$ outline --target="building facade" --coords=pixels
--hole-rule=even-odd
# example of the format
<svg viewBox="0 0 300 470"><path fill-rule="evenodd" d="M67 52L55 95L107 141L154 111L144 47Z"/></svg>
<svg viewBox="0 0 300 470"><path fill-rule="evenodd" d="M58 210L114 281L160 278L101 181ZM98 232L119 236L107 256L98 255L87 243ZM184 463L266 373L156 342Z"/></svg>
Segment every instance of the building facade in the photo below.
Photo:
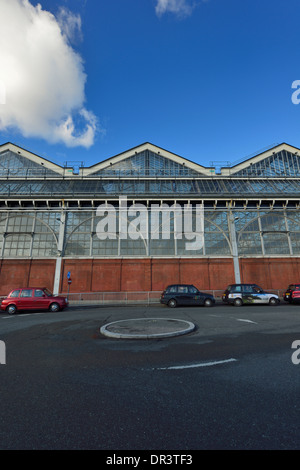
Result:
<svg viewBox="0 0 300 470"><path fill-rule="evenodd" d="M300 150L287 144L283 143L234 165L205 167L149 143L141 145L89 167L76 162L61 166L10 143L0 145L0 295L5 295L16 286L43 285L56 292L67 292L67 272L72 279L72 292L113 292L160 291L168 284L176 282L192 283L202 290L223 290L232 282L254 282L268 289L284 289L290 282L300 282Z"/></svg>

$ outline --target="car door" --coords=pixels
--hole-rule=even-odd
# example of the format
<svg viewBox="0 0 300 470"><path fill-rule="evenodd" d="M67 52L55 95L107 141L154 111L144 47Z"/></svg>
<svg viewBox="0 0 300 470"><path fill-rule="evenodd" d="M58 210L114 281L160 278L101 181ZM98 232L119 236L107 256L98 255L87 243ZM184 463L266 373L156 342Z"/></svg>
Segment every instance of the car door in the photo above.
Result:
<svg viewBox="0 0 300 470"><path fill-rule="evenodd" d="M263 303L267 303L269 302L269 298L267 294L261 288L257 286L250 286L249 289L249 293L252 299L252 303L259 304Z"/></svg>
<svg viewBox="0 0 300 470"><path fill-rule="evenodd" d="M242 286L242 293L243 301L245 304L249 304L258 303L258 300L257 291L254 291L253 287L254 286L245 284L245 285Z"/></svg>
<svg viewBox="0 0 300 470"><path fill-rule="evenodd" d="M22 289L22 290L19 297L18 309L21 310L28 310L32 309L34 305L33 300L33 289Z"/></svg>
<svg viewBox="0 0 300 470"><path fill-rule="evenodd" d="M178 285L177 288L177 300L178 304L185 305L190 305L192 301L192 296L189 292L188 287L190 286L184 285Z"/></svg>
<svg viewBox="0 0 300 470"><path fill-rule="evenodd" d="M189 303L192 305L202 305L203 303L203 297L196 287L193 286L189 286L188 289L190 298L189 299Z"/></svg>
<svg viewBox="0 0 300 470"><path fill-rule="evenodd" d="M47 309L49 304L48 298L42 289L34 289L33 300L33 308L38 309Z"/></svg>

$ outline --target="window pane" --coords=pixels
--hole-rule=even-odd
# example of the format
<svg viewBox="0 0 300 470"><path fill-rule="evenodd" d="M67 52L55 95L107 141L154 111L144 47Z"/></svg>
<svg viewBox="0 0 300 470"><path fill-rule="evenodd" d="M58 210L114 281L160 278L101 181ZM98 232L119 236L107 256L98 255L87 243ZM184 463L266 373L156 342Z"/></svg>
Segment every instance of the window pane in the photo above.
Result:
<svg viewBox="0 0 300 470"><path fill-rule="evenodd" d="M15 298L19 296L20 290L16 290L12 292L10 296L10 297Z"/></svg>
<svg viewBox="0 0 300 470"><path fill-rule="evenodd" d="M23 289L21 293L20 297L32 297L32 289Z"/></svg>

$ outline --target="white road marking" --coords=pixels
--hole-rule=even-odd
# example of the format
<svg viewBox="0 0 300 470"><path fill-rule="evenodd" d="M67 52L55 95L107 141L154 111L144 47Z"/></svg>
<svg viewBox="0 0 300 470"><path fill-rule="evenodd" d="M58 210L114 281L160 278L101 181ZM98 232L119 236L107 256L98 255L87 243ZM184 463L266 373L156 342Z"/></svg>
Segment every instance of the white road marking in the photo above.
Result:
<svg viewBox="0 0 300 470"><path fill-rule="evenodd" d="M217 365L226 363L233 362L237 361L237 359L232 358L230 359L224 360L211 362L195 364L191 365L181 366L175 366L160 368L157 369L159 370L184 369L188 368L192 368L205 367Z"/></svg>
<svg viewBox="0 0 300 470"><path fill-rule="evenodd" d="M43 315L46 313L44 312L34 312L36 313L21 314L21 316L22 318L28 316L30 316L35 315L33 316L39 315ZM19 317L18 316L18 314L12 314L14 315L10 315L8 316L2 317L2 319L15 318ZM52 314L54 313L58 313L56 312L52 312Z"/></svg>
<svg viewBox="0 0 300 470"><path fill-rule="evenodd" d="M236 319L237 321L241 321L251 323L256 324L258 323L250 320L244 319Z"/></svg>

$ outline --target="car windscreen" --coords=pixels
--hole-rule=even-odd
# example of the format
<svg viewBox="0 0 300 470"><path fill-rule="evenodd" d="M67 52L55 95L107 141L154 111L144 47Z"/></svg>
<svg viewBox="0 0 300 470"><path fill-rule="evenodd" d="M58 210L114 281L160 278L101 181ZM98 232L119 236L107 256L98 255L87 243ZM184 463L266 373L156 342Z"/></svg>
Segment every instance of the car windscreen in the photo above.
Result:
<svg viewBox="0 0 300 470"><path fill-rule="evenodd" d="M167 293L176 293L177 291L177 286L169 286L166 290Z"/></svg>
<svg viewBox="0 0 300 470"><path fill-rule="evenodd" d="M49 290L46 288L42 290L44 291L44 292L47 296L52 297L53 295L50 290Z"/></svg>
<svg viewBox="0 0 300 470"><path fill-rule="evenodd" d="M12 298L17 298L19 296L20 290L15 290L12 292L11 293L9 297Z"/></svg>

